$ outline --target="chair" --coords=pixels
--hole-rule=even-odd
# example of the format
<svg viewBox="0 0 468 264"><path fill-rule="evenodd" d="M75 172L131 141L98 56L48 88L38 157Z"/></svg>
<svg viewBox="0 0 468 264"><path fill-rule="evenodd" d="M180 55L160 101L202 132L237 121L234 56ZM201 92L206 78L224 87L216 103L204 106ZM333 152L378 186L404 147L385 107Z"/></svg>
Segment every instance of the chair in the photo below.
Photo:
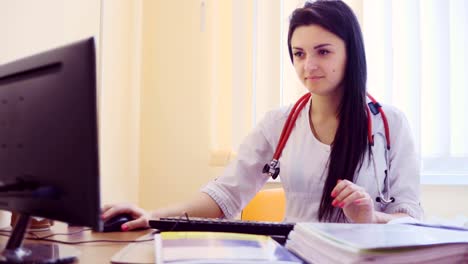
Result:
<svg viewBox="0 0 468 264"><path fill-rule="evenodd" d="M275 188L273 189L268 189L262 190L256 194L256 195L243 210L241 216L241 220L260 221L268 221L279 222L283 220L285 213L285 204L286 204L284 191L283 188Z"/></svg>

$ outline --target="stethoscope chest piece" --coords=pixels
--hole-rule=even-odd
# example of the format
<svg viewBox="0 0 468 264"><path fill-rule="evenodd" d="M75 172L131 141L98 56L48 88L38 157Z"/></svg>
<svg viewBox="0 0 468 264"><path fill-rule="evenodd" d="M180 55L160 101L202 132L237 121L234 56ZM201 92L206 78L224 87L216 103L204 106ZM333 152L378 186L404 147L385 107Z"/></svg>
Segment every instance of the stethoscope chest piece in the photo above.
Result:
<svg viewBox="0 0 468 264"><path fill-rule="evenodd" d="M395 198L393 197L389 197L389 199L384 198L383 195L381 196L376 197L375 201L382 204L383 205L387 205L391 203L394 203L395 202Z"/></svg>
<svg viewBox="0 0 468 264"><path fill-rule="evenodd" d="M274 179L276 179L278 176L280 172L279 161L275 159L272 159L268 165L268 163L264 165L262 173L263 171L264 175L266 173Z"/></svg>

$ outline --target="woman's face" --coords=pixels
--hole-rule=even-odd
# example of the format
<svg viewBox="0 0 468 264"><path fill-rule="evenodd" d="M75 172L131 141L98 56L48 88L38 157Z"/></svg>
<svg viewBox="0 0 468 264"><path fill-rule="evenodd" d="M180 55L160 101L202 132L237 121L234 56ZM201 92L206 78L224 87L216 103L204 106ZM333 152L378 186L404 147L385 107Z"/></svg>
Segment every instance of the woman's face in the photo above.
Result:
<svg viewBox="0 0 468 264"><path fill-rule="evenodd" d="M346 50L344 41L337 36L321 27L316 25L309 25L307 26L300 26L295 29L291 38L291 45L293 57L293 62L297 75L307 89L314 94L323 96L341 94L342 92L342 81L344 77L346 62Z"/></svg>

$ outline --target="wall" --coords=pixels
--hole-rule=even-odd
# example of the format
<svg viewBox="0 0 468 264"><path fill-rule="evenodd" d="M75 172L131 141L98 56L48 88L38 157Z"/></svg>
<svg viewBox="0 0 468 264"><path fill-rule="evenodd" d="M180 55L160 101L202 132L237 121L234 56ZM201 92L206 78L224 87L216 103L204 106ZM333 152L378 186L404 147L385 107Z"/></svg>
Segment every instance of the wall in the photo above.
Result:
<svg viewBox="0 0 468 264"><path fill-rule="evenodd" d="M206 26L203 32L201 28L200 10L202 1L167 1L158 1L148 0L143 2L143 33L141 111L140 186L140 203L143 207L152 208L187 199L192 195L216 173L209 165L210 155L210 107L212 79L209 72L212 64L211 43L211 1L205 1ZM222 71L218 78L229 78L229 74L224 75ZM219 1L220 8L224 8L224 4L230 1Z"/></svg>
<svg viewBox="0 0 468 264"><path fill-rule="evenodd" d="M451 219L460 216L468 217L468 204L465 202L468 201L468 189L466 185L453 186L447 185L423 185L421 188L421 199L423 207L425 211L425 215L427 219L436 218L444 218Z"/></svg>
<svg viewBox="0 0 468 264"><path fill-rule="evenodd" d="M140 110L141 42L141 1L113 0L103 0L102 25L102 71L100 99L100 129L101 175L101 199L103 203L112 203L125 201L134 203L138 203L139 189L139 148L140 144L139 135Z"/></svg>
<svg viewBox="0 0 468 264"><path fill-rule="evenodd" d="M2 40L0 48L0 63L2 63L55 47L73 41L94 35L99 38L100 5L98 1L92 0L84 0L80 1L76 0L46 0L38 1L17 0L13 1L0 1L0 32L2 36Z"/></svg>

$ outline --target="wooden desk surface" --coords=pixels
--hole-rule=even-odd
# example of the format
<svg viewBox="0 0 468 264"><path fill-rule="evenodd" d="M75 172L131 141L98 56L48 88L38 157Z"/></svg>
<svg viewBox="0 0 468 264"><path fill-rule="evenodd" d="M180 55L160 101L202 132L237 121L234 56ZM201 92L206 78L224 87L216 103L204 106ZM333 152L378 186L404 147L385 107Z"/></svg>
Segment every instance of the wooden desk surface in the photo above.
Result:
<svg viewBox="0 0 468 264"><path fill-rule="evenodd" d="M94 243L88 243L72 245L68 245L80 251L80 254L76 263L84 264L95 263L110 263L112 256L130 243L104 242L98 242ZM99 233L89 230L70 235L56 235L49 238L63 241L74 242L92 240L134 240L144 235L151 233L152 230L133 231L125 232ZM37 232L35 234L42 237L51 234L71 233L84 229L81 227L69 227L65 224L60 222L55 222L51 231ZM26 243L53 243L51 242L41 242L33 240L25 240ZM0 237L0 243L5 244L8 238L4 236Z"/></svg>

